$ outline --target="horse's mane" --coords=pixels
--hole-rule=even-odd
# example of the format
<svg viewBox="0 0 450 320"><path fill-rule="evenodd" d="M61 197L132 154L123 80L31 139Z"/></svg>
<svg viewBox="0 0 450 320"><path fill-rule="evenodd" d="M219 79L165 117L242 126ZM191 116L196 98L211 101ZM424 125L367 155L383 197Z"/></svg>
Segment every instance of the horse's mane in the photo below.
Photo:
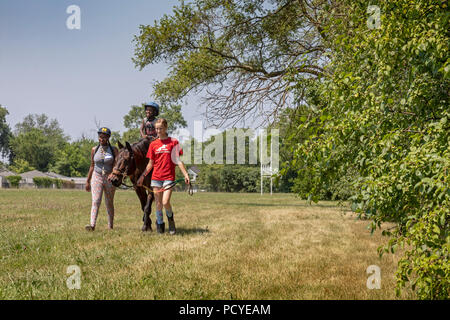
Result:
<svg viewBox="0 0 450 320"><path fill-rule="evenodd" d="M139 140L139 141L132 144L132 149L135 150L137 149L138 150L145 156L148 150L151 140L146 138L143 138Z"/></svg>

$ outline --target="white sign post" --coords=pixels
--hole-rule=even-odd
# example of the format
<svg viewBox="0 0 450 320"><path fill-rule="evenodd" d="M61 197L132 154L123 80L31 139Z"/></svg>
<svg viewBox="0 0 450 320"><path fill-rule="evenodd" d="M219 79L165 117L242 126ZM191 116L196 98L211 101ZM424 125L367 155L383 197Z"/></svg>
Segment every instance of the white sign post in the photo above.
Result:
<svg viewBox="0 0 450 320"><path fill-rule="evenodd" d="M274 152L276 153L275 155L277 158L278 161L278 142L275 146L277 150L274 150L274 146L273 141L275 137L278 137L278 135L272 135L270 141L271 139L270 148L270 157L267 157L266 154L267 136L263 130L260 135L260 153L261 175L261 195L263 195L263 182L265 177L270 177L270 194L273 195L273 175L278 173L278 162L274 163Z"/></svg>

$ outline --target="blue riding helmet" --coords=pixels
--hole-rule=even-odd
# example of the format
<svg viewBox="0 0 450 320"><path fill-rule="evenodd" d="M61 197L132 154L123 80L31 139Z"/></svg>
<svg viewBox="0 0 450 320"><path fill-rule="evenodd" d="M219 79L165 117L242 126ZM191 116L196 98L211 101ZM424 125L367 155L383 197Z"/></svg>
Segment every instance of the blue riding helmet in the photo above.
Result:
<svg viewBox="0 0 450 320"><path fill-rule="evenodd" d="M146 109L148 107L152 107L156 109L156 115L154 116L158 116L159 114L159 105L157 103L153 102L148 102L144 104L144 109Z"/></svg>
<svg viewBox="0 0 450 320"><path fill-rule="evenodd" d="M105 134L109 136L111 136L111 130L109 128L103 127L98 130L98 134L102 134L101 133Z"/></svg>

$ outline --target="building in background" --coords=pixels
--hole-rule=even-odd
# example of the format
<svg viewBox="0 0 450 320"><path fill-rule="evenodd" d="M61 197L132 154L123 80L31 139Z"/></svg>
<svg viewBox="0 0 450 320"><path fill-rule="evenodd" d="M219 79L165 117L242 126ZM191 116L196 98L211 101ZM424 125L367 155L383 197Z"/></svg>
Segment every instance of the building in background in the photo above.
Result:
<svg viewBox="0 0 450 320"><path fill-rule="evenodd" d="M87 178L83 177L75 177L77 178L68 177L52 172L44 173L37 170L33 170L25 173L17 174L5 169L0 169L0 188L10 188L10 185L6 177L20 175L22 179L19 184L19 188L36 188L33 179L37 177L42 177L61 180L62 182L61 188L66 189L75 189L84 190L85 188ZM55 184L52 188L56 188Z"/></svg>
<svg viewBox="0 0 450 320"><path fill-rule="evenodd" d="M189 175L193 176L192 177L191 181L194 182L195 182L196 179L200 171L197 166L193 166L191 167L187 170Z"/></svg>
<svg viewBox="0 0 450 320"><path fill-rule="evenodd" d="M0 169L0 188L9 188L10 186L8 180L5 178L9 176L14 176L18 174L15 174L15 173L5 169Z"/></svg>

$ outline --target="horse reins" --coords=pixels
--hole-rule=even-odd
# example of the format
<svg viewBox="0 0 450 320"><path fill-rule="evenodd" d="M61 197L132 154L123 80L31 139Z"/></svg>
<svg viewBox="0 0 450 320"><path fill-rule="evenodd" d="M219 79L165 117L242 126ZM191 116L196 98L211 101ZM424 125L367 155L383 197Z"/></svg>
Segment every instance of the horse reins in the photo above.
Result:
<svg viewBox="0 0 450 320"><path fill-rule="evenodd" d="M143 187L150 192L155 193L163 192L172 189L178 183L184 181L184 179L177 179L168 186L164 187L157 191L155 191L151 188L147 187L148 186L142 185L142 187ZM192 185L193 184L189 183L187 193L191 196L193 196L193 190ZM132 187L136 189L137 187L134 183Z"/></svg>
<svg viewBox="0 0 450 320"><path fill-rule="evenodd" d="M143 185L141 186L143 187L147 190L152 193L157 193L166 191L171 189L178 183L184 181L184 179L180 179L176 180L169 185L169 187L161 188L160 190L156 191L155 191L147 186ZM194 191L191 183L189 183L187 193L191 196L193 196ZM136 190L138 187L137 185L133 183L132 187L126 184L122 181L121 185L125 186L126 188L130 189L132 188Z"/></svg>

